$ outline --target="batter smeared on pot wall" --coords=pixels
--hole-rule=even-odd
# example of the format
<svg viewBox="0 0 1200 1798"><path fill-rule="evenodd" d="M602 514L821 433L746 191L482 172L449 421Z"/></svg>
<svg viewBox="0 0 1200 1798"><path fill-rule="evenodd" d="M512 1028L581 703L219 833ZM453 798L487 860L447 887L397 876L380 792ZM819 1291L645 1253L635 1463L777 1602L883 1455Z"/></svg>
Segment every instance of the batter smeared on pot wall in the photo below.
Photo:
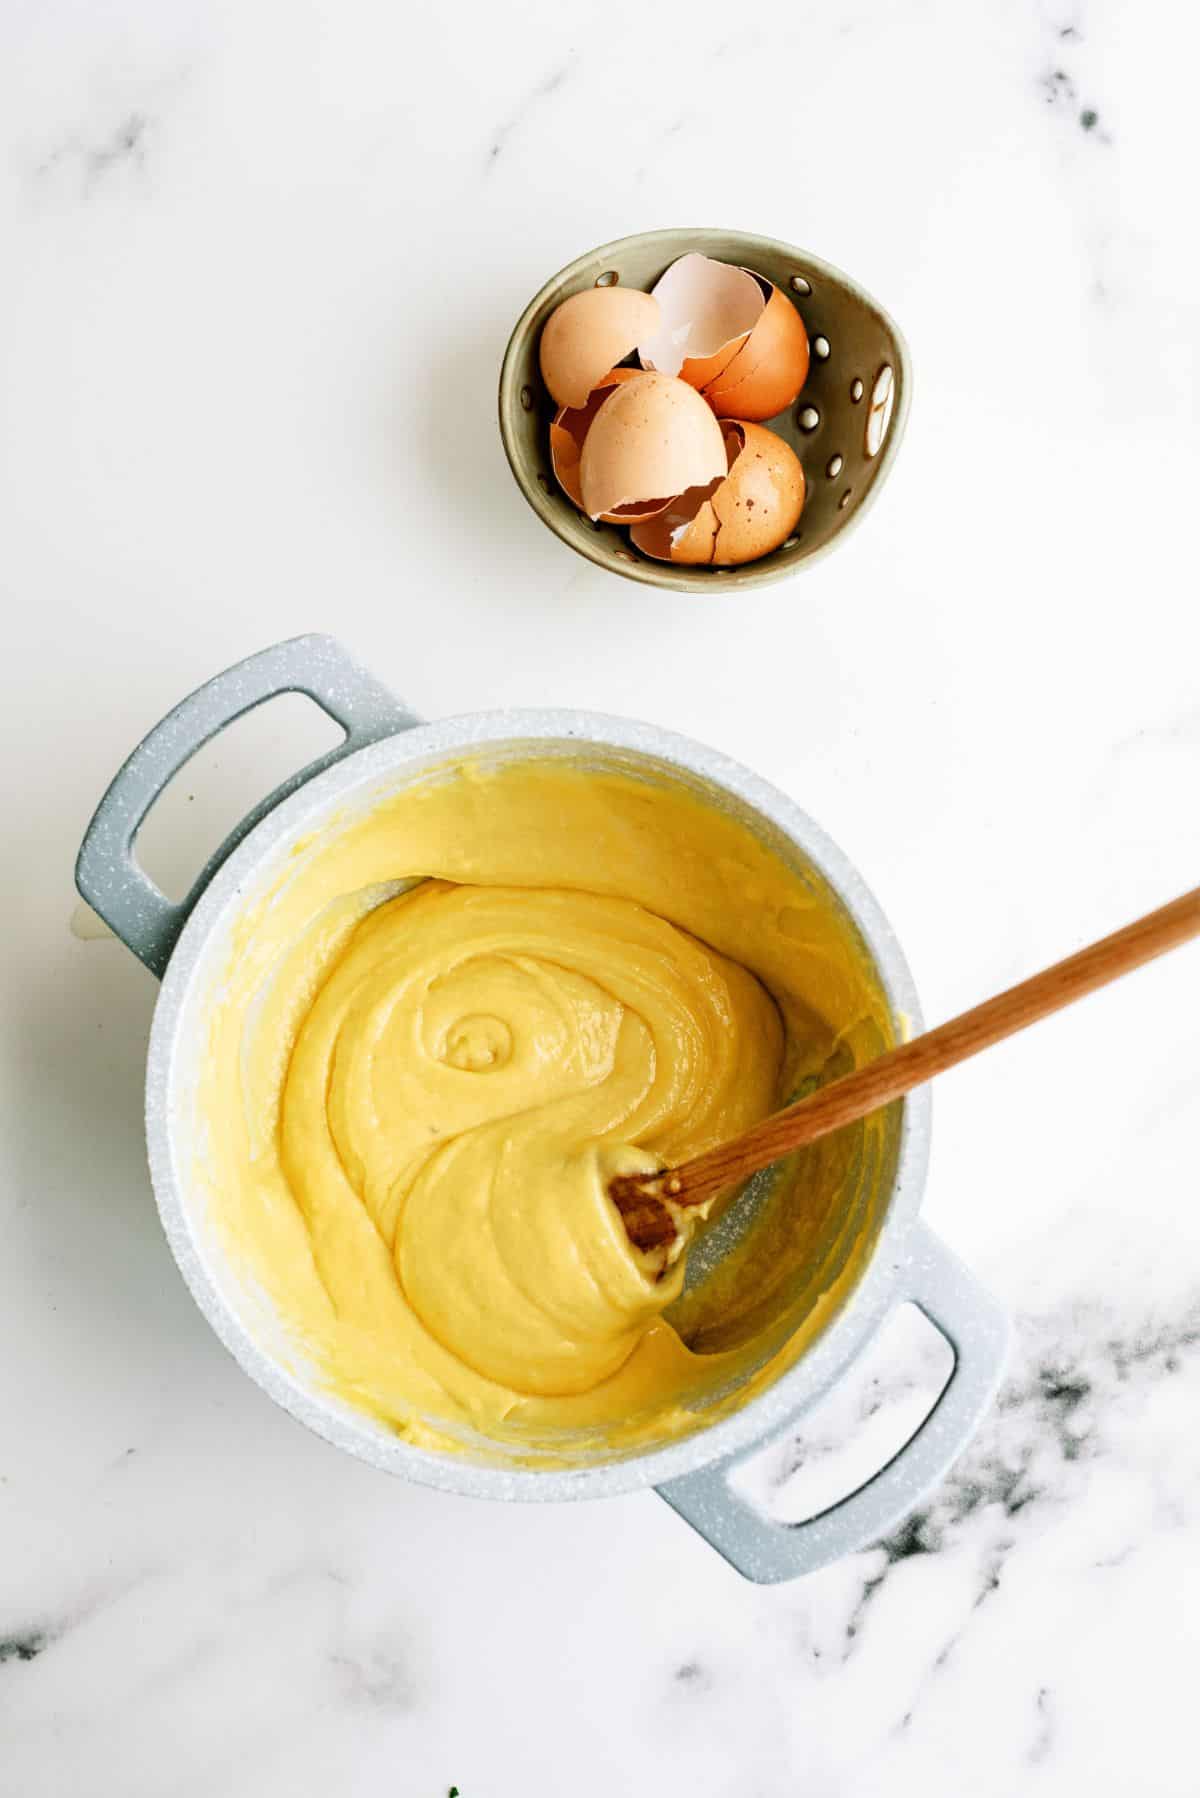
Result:
<svg viewBox="0 0 1200 1798"><path fill-rule="evenodd" d="M713 1355L696 1354L662 1315L683 1286L683 1258L668 1269L631 1246L605 1188L610 1174L687 1158L767 1113L828 1058L836 1037L854 1053L855 1032L885 1032L883 1004L845 927L802 875L784 865L742 826L685 790L545 759L491 769L460 767L386 799L366 818L299 850L287 878L239 924L236 956L216 1008L199 1098L208 1144L204 1172L216 1224L334 1390L418 1440L444 1445L465 1433L545 1444L557 1435L599 1431L609 1443L693 1428L689 1403L712 1377ZM398 894L383 884L417 876L423 883Z"/></svg>

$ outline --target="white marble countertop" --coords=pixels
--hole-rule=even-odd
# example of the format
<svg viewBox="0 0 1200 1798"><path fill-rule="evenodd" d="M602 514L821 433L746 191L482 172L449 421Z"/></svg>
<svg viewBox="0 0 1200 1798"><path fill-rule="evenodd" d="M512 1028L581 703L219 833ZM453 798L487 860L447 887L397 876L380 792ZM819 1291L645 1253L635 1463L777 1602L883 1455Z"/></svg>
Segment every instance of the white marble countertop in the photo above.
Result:
<svg viewBox="0 0 1200 1798"><path fill-rule="evenodd" d="M1200 620L1195 597L1198 270L1192 188L1195 16L1162 0L815 6L529 4L522 8L197 0L12 3L0 13L0 598L6 623L4 1059L0 1283L0 1793L5 1798L413 1798L650 1795L660 1798L1009 1798L1017 1792L1180 1798L1197 1790L1192 1708L1200 1633L1200 1222L1194 1152L1200 1118L1200 949L1189 949L943 1082L925 1214L1014 1312L1019 1348L1000 1405L946 1486L888 1542L792 1587L744 1584L652 1494L575 1507L494 1507L417 1490L351 1462L276 1411L224 1353L191 1303L161 1237L142 1157L139 1085L154 983L119 946L72 937L71 858L100 789L134 739L186 689L254 648L305 629L331 629L428 716L502 704L572 704L645 716L718 745L793 793L860 865L898 929L933 1020L1119 924L1200 879ZM787 586L704 602L655 595L578 562L526 510L504 466L493 419L496 366L514 316L549 273L587 247L643 227L719 223L789 238L857 274L907 331L917 372L910 430L887 493L846 547ZM887 1351L805 1432L793 1506L842 1440L867 1445L906 1359ZM210 768L211 806L245 797L279 748L259 739Z"/></svg>

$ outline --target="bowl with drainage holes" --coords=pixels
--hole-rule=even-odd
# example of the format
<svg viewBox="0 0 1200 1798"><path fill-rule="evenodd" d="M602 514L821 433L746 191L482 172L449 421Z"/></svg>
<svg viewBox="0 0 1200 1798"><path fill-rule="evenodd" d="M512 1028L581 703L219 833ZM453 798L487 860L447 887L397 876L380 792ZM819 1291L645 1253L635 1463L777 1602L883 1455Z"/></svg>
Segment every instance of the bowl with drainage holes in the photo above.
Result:
<svg viewBox="0 0 1200 1798"><path fill-rule="evenodd" d="M908 352L898 328L881 306L849 275L794 245L752 234L712 229L677 229L630 236L587 253L556 274L530 301L512 333L503 361L499 392L500 433L515 481L534 512L569 548L612 573L653 586L687 593L764 585L785 578L830 551L861 518L877 495L899 451L912 380ZM551 469L549 435L555 408L540 375L538 349L543 326L561 300L591 287L619 284L649 290L675 259L691 252L747 268L773 282L800 311L810 339L810 370L800 397L786 412L765 422L791 445L802 462L806 484L805 506L795 533L777 549L758 560L731 568L682 566L643 557L621 526L594 523L577 509L558 484Z"/></svg>

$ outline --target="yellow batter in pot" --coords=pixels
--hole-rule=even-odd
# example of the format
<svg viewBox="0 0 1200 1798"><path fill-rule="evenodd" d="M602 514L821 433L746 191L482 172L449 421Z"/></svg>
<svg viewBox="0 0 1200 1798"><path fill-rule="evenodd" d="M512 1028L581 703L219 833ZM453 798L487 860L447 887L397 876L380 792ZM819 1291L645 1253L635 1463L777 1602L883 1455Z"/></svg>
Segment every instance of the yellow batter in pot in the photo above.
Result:
<svg viewBox="0 0 1200 1798"><path fill-rule="evenodd" d="M381 802L366 816L299 847L283 880L242 919L213 1017L198 1097L211 1216L227 1248L329 1387L421 1443L619 1441L681 1432L695 1421L689 1406L712 1381L714 1356L694 1353L661 1313L679 1296L685 1268L634 1250L605 1189L612 1172L683 1159L742 1129L785 1100L801 1077L866 1030L877 1049L884 1012L855 941L811 882L778 859L743 826L683 788L549 759L498 767L459 765Z"/></svg>

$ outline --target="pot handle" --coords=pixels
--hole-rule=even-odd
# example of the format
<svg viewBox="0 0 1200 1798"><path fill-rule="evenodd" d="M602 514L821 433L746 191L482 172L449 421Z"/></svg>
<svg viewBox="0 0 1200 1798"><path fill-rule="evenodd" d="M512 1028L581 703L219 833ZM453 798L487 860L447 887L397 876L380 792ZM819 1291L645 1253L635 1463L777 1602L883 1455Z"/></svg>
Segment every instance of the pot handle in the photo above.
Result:
<svg viewBox="0 0 1200 1798"><path fill-rule="evenodd" d="M161 977L179 934L206 885L234 848L267 813L305 782L354 751L422 722L329 636L313 633L278 643L226 669L186 697L148 733L113 779L86 831L76 863L76 884L84 899L154 974ZM239 822L206 862L182 902L171 902L133 859L136 836L150 810L174 775L199 749L229 724L264 702L288 692L305 693L345 730L345 740L283 781Z"/></svg>
<svg viewBox="0 0 1200 1798"><path fill-rule="evenodd" d="M894 1303L914 1302L954 1350L954 1369L933 1407L911 1438L881 1470L853 1493L815 1516L796 1523L774 1520L750 1504L730 1485L728 1476L763 1444L656 1488L661 1496L737 1570L755 1583L778 1583L807 1574L874 1543L891 1531L943 1477L972 1437L996 1393L1006 1363L1011 1332L1008 1318L990 1294L928 1228L918 1223L909 1260L901 1273Z"/></svg>

